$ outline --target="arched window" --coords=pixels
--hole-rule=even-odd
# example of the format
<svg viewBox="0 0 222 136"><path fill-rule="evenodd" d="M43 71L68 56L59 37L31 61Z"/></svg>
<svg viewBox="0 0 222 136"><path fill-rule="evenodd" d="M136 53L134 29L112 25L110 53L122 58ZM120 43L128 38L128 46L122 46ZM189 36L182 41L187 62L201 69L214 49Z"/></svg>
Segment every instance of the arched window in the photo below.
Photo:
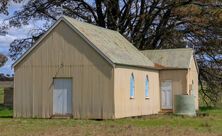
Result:
<svg viewBox="0 0 222 136"><path fill-rule="evenodd" d="M130 98L134 98L135 94L135 81L133 73L132 72L130 79Z"/></svg>
<svg viewBox="0 0 222 136"><path fill-rule="evenodd" d="M145 79L145 97L148 98L149 96L149 79L148 74Z"/></svg>

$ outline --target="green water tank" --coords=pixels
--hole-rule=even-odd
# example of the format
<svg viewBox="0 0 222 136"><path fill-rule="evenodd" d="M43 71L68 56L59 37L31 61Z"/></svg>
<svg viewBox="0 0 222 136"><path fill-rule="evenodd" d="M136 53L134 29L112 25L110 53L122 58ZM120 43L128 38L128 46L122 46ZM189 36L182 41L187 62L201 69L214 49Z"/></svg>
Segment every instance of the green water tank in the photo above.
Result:
<svg viewBox="0 0 222 136"><path fill-rule="evenodd" d="M195 116L196 116L195 106L195 102L194 98L195 99L193 95L176 95L175 98L175 114L180 115Z"/></svg>

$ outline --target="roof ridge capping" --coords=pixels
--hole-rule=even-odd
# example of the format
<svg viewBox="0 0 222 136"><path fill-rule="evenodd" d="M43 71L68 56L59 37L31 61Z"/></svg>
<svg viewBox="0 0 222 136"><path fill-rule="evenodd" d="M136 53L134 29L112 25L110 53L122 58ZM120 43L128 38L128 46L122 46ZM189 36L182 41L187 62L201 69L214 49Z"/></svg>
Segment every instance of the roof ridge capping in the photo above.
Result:
<svg viewBox="0 0 222 136"><path fill-rule="evenodd" d="M69 17L69 16L64 15L60 17L60 18L68 20L70 19L75 21L79 23L80 23L91 26L95 27L99 27L97 28L105 30L107 31L111 31L113 32L120 33L118 31L107 28L102 27L94 24L89 24L91 23L84 22L80 20Z"/></svg>

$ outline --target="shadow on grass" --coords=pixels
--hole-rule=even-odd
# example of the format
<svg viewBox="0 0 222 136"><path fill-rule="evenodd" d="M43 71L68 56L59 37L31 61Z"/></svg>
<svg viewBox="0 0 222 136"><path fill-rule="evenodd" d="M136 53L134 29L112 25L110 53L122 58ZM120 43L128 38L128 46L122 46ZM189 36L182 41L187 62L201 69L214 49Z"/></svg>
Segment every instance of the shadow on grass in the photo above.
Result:
<svg viewBox="0 0 222 136"><path fill-rule="evenodd" d="M6 106L2 104L0 104L0 110L9 109L7 110L11 110L14 109L10 106Z"/></svg>
<svg viewBox="0 0 222 136"><path fill-rule="evenodd" d="M9 106L5 106L2 104L0 104L0 118L12 118L13 116L12 117L13 109L13 108Z"/></svg>
<svg viewBox="0 0 222 136"><path fill-rule="evenodd" d="M200 107L200 111L204 112L207 111L217 109L217 108L209 106L203 106L205 107Z"/></svg>
<svg viewBox="0 0 222 136"><path fill-rule="evenodd" d="M218 116L222 117L221 114L222 116L222 108L220 107L205 106L203 107L198 108L200 109L197 113L198 116L209 116L210 114L214 116L216 116L220 117Z"/></svg>
<svg viewBox="0 0 222 136"><path fill-rule="evenodd" d="M203 106L199 108L201 112L206 112L214 110L222 110L222 107L218 107L217 105L217 107L207 106Z"/></svg>
<svg viewBox="0 0 222 136"><path fill-rule="evenodd" d="M0 118L13 118L13 116L0 116Z"/></svg>

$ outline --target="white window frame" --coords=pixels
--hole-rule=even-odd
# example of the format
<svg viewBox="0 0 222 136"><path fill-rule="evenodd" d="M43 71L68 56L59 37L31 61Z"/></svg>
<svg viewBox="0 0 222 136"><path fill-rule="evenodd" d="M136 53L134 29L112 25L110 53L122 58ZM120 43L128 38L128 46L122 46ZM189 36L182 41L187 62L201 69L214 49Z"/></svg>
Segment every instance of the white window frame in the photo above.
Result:
<svg viewBox="0 0 222 136"><path fill-rule="evenodd" d="M149 84L150 80L149 82L149 77L150 76L146 75L145 78L145 99L150 99L150 94L149 96L150 88L150 82ZM148 97L146 94L146 93L148 93ZM148 83L148 85L146 84ZM148 88L146 87L148 86ZM149 92L146 92L147 91ZM147 81L148 81L148 82L147 82Z"/></svg>

